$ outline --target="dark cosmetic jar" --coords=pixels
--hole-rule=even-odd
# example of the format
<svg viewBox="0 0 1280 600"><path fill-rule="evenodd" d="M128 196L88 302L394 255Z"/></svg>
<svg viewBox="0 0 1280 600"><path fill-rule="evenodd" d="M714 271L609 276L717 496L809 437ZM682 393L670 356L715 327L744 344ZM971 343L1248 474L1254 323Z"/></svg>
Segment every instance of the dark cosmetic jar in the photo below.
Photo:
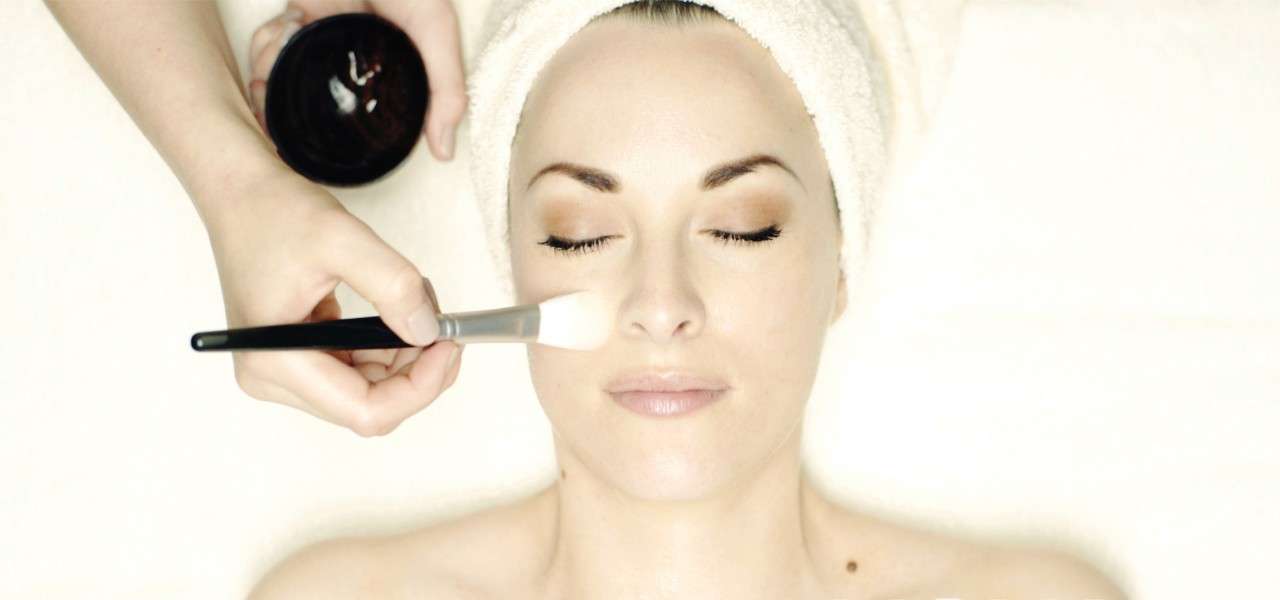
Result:
<svg viewBox="0 0 1280 600"><path fill-rule="evenodd" d="M317 183L343 187L359 186L378 180L399 165L410 154L422 132L429 100L427 75L419 51L405 32L387 20L370 13L346 13L319 19L303 27L286 42L272 68L267 82L264 115L268 133L283 161L300 174Z"/></svg>

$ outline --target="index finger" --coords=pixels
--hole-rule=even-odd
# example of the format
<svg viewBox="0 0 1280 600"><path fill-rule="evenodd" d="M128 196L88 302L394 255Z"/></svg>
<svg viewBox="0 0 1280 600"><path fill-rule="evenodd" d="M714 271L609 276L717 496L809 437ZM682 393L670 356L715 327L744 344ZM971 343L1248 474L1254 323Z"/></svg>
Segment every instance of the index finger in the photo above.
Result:
<svg viewBox="0 0 1280 600"><path fill-rule="evenodd" d="M279 352L273 359L274 365L264 365L261 372L273 374L272 382L290 391L318 410L330 416L333 421L366 436L387 434L404 420L429 404L441 393L447 372L447 362L455 344L449 340L427 346L409 369L377 382L372 382L353 368L328 353L317 351L299 351Z"/></svg>

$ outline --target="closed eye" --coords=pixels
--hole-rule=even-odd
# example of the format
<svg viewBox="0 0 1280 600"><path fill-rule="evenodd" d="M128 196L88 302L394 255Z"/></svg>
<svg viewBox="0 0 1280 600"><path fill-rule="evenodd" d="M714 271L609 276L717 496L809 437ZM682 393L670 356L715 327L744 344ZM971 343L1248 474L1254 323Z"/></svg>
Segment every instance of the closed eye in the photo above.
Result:
<svg viewBox="0 0 1280 600"><path fill-rule="evenodd" d="M716 230L707 230L717 239L721 241L726 245L733 243L739 245L757 245L765 243L777 238L782 230L775 224L758 231L747 233L739 233ZM558 252L566 254L587 253L592 251L601 246L604 242L618 236L606 236L583 241L569 240L550 236L544 241L538 244L547 246Z"/></svg>

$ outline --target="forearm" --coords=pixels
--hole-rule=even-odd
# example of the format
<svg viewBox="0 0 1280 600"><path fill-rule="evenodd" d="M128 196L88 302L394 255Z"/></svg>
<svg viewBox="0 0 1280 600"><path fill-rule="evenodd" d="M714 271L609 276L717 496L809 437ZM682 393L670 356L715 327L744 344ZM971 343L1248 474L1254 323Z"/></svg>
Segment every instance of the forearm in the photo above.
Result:
<svg viewBox="0 0 1280 600"><path fill-rule="evenodd" d="M286 169L259 128L244 94L237 67L215 4L211 1L90 1L46 0L46 4L79 50L170 167L192 199L207 226L231 201L223 192L230 182Z"/></svg>

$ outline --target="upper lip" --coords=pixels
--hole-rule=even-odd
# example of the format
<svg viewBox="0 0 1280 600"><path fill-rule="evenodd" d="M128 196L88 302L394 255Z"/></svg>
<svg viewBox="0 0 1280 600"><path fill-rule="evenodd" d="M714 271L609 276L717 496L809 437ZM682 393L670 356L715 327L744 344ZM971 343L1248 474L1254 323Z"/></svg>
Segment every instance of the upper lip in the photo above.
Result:
<svg viewBox="0 0 1280 600"><path fill-rule="evenodd" d="M607 391L613 393L641 391L662 392L677 392L693 390L722 390L730 387L721 379L714 376L697 374L692 372L679 370L647 370L617 377L608 384Z"/></svg>

